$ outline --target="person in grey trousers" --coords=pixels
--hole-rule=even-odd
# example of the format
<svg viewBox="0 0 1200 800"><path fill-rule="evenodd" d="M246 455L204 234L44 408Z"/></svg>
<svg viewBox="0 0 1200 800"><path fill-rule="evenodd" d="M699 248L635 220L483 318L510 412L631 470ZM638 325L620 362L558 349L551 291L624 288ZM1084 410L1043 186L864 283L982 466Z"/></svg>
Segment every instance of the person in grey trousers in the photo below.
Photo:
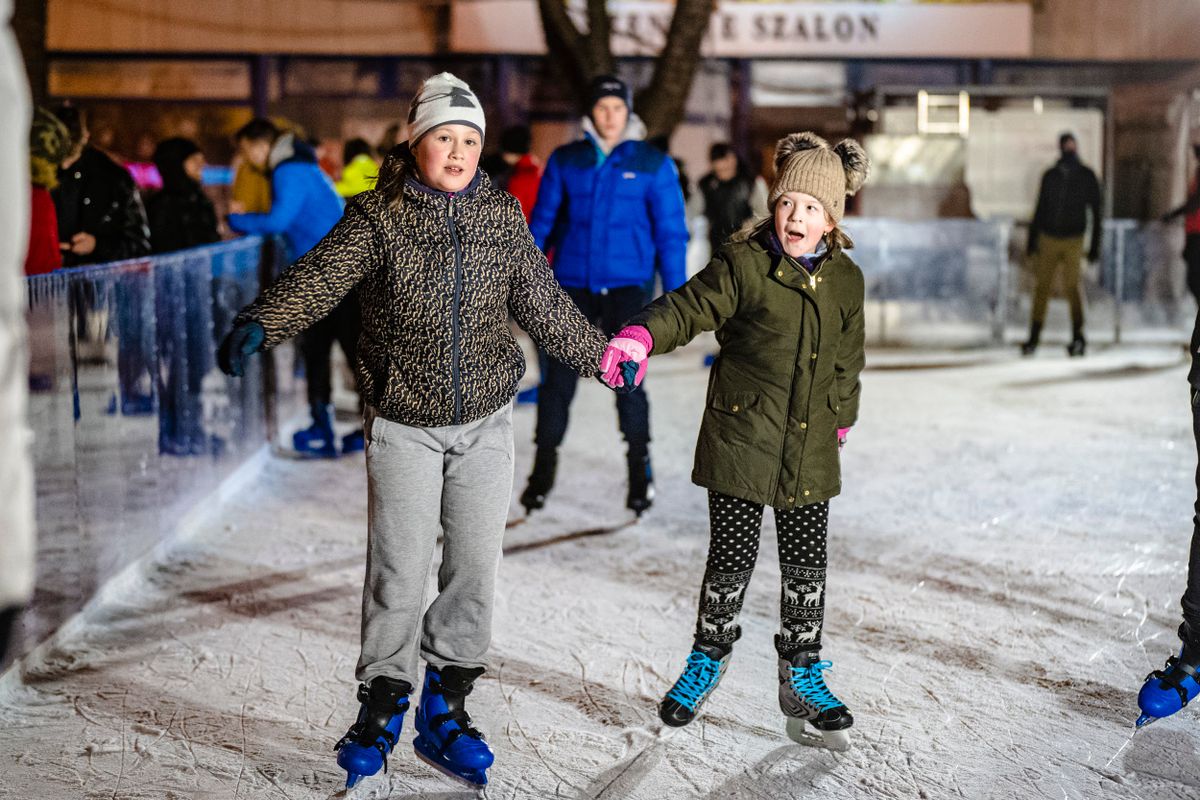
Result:
<svg viewBox="0 0 1200 800"><path fill-rule="evenodd" d="M415 724L417 757L472 784L483 784L494 755L464 709L464 700L484 668L491 632L494 587L513 480L512 400L525 367L524 356L506 324L510 313L543 349L584 376L598 376L607 341L586 319L555 280L545 258L532 239L517 199L494 186L478 166L485 126L481 103L465 83L446 72L428 79L409 108L409 141L397 147L384 162L377 186L349 200L344 217L329 234L238 316L217 357L228 374L241 375L248 355L292 337L322 317L356 287L363 303L358 378L367 407L364 423L368 492L368 542L359 663L359 717L336 748L350 785L382 768L398 737L421 658L427 665ZM436 595L426 611L426 586L439 532L445 537Z"/></svg>

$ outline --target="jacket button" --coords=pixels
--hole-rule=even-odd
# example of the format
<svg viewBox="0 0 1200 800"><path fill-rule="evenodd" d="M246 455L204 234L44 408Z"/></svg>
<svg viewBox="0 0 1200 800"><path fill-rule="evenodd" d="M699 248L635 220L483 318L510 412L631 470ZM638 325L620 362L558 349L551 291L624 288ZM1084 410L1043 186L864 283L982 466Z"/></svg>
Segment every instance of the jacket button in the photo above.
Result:
<svg viewBox="0 0 1200 800"><path fill-rule="evenodd" d="M800 429L805 430L806 430L808 426L806 422L801 422L799 425Z"/></svg>
<svg viewBox="0 0 1200 800"><path fill-rule="evenodd" d="M740 411L740 407L738 404L734 404L731 408L732 412L736 413Z"/></svg>
<svg viewBox="0 0 1200 800"><path fill-rule="evenodd" d="M808 490L804 490L802 494L806 497L810 496L811 492Z"/></svg>
<svg viewBox="0 0 1200 800"><path fill-rule="evenodd" d="M815 360L818 358L818 354L814 351L810 356L811 360Z"/></svg>
<svg viewBox="0 0 1200 800"><path fill-rule="evenodd" d="M817 279L816 279L818 283L822 282L823 278L821 277L817 277Z"/></svg>
<svg viewBox="0 0 1200 800"><path fill-rule="evenodd" d="M790 504L795 502L795 497L793 496L789 496L786 501Z"/></svg>
<svg viewBox="0 0 1200 800"><path fill-rule="evenodd" d="M782 270L778 270L776 273L777 277L781 278L784 276L784 272Z"/></svg>

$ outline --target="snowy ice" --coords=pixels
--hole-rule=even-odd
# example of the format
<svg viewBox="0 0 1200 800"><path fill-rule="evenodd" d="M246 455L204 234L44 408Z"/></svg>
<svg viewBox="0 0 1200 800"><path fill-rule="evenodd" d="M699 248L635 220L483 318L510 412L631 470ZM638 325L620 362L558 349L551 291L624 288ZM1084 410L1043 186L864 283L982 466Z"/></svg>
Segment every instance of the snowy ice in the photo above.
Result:
<svg viewBox="0 0 1200 800"><path fill-rule="evenodd" d="M845 491L832 504L825 656L835 662L826 679L856 714L852 750L841 754L788 741L777 705L774 650L779 578L770 514L731 669L696 724L663 734L655 708L687 657L707 537L705 493L688 480L708 372L700 364L710 340L651 362L649 377L658 500L640 524L600 533L625 521L623 463L611 393L593 382L580 389L554 495L545 511L508 530L490 666L468 705L498 754L486 796L494 798L1200 798L1200 735L1192 708L1131 736L1140 683L1174 648L1192 517L1194 463L1183 351L1174 347L1110 349L1073 361L1054 346L1023 362L1008 351L952 353L871 350L860 415L843 457ZM474 797L411 757L411 719L386 774L368 778L347 795L331 748L352 720L365 530L365 484L362 456L329 463L269 459L260 475L186 536L125 572L77 619L0 680L0 798L443 798ZM533 408L516 411L518 462L511 518L532 457Z"/></svg>

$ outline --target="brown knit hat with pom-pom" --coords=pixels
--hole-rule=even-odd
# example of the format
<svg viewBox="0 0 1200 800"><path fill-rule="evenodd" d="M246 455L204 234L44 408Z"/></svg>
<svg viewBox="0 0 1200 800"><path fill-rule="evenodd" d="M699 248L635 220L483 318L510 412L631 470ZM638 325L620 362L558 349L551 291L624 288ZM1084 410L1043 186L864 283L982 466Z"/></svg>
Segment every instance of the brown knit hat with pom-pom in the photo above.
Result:
<svg viewBox="0 0 1200 800"><path fill-rule="evenodd" d="M820 201L834 224L840 223L845 211L845 197L856 193L866 180L869 172L869 159L859 143L851 139L844 139L832 147L822 138L811 132L792 133L777 142L774 160L776 173L768 196L772 209L779 197L788 192L800 192L810 195Z"/></svg>

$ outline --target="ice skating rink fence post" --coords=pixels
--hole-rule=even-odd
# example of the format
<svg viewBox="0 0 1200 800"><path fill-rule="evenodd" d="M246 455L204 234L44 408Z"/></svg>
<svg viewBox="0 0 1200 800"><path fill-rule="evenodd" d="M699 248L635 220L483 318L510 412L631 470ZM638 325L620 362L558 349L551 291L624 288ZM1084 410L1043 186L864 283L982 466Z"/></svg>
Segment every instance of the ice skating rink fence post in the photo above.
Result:
<svg viewBox="0 0 1200 800"><path fill-rule="evenodd" d="M160 256L59 271L26 279L30 356L30 426L33 431L39 533L36 594L17 631L14 656L26 652L76 612L121 569L174 534L195 506L212 498L225 480L262 450L267 438L267 414L282 402L297 403L293 398L265 390L262 359L250 359L245 379L228 379L215 367L215 348L237 311L258 294L265 241L259 237L246 238Z"/></svg>

